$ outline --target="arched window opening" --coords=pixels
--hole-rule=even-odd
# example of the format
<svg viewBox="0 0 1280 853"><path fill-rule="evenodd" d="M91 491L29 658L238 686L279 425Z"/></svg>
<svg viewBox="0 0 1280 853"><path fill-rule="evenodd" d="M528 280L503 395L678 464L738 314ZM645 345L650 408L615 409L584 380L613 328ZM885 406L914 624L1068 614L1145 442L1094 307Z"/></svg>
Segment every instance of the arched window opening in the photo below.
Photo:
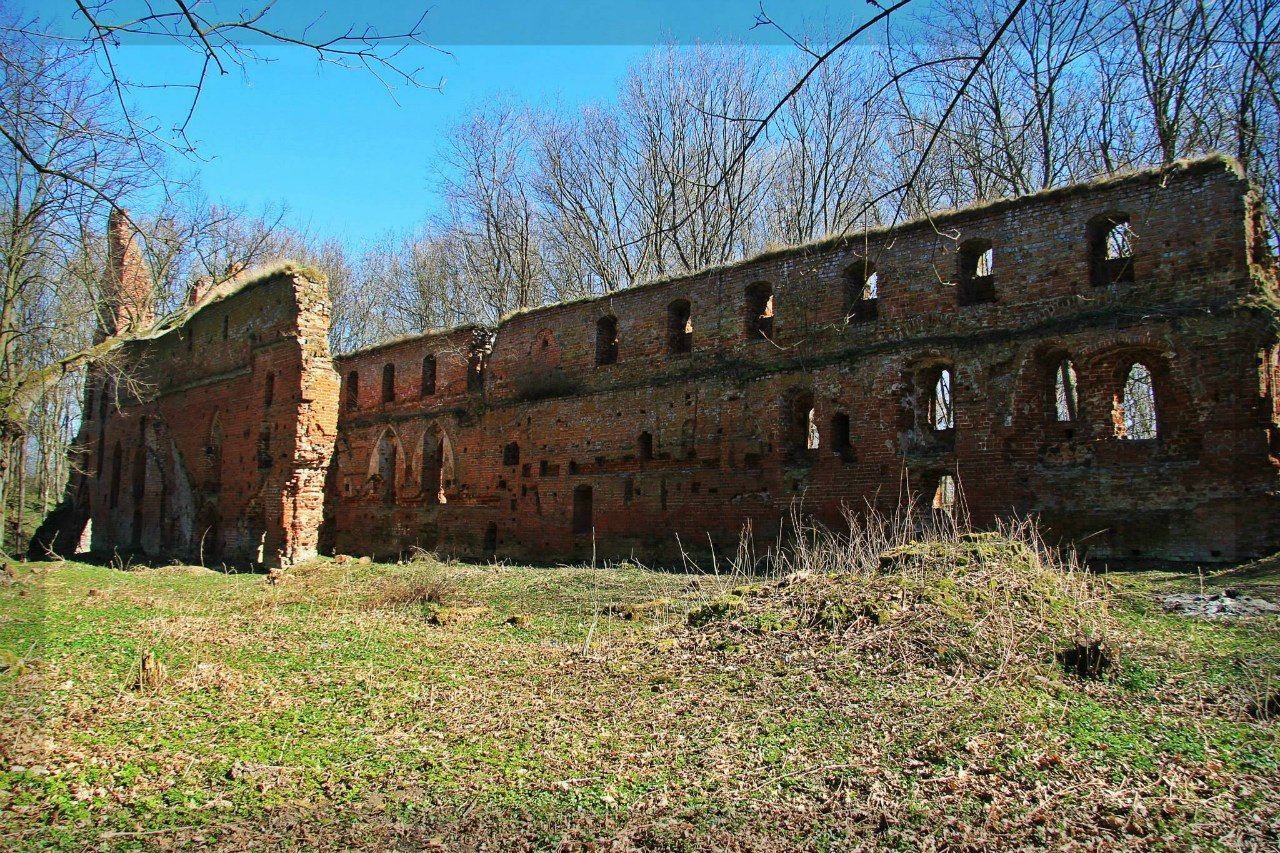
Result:
<svg viewBox="0 0 1280 853"><path fill-rule="evenodd" d="M358 407L359 389L359 376L358 371L353 370L348 373L346 384L346 407L350 410L356 410Z"/></svg>
<svg viewBox="0 0 1280 853"><path fill-rule="evenodd" d="M1059 422L1073 422L1077 420L1078 412L1078 402L1077 379L1075 368L1069 359L1063 358L1055 368L1054 389L1054 399L1055 419Z"/></svg>
<svg viewBox="0 0 1280 853"><path fill-rule="evenodd" d="M652 460L654 457L654 446L652 433L645 431L639 434L637 441L638 456L640 460Z"/></svg>
<svg viewBox="0 0 1280 853"><path fill-rule="evenodd" d="M618 328L616 316L605 316L598 320L596 326L596 366L612 365L618 361Z"/></svg>
<svg viewBox="0 0 1280 853"><path fill-rule="evenodd" d="M948 514L954 513L957 497L957 489L955 480L951 474L943 474L940 478L932 500L932 509L936 512Z"/></svg>
<svg viewBox="0 0 1280 853"><path fill-rule="evenodd" d="M972 239L961 244L958 251L957 288L957 302L960 306L995 302L994 257L992 242L986 239Z"/></svg>
<svg viewBox="0 0 1280 853"><path fill-rule="evenodd" d="M506 466L515 466L519 465L520 455L520 448L518 442L512 442L505 445L503 453L503 464Z"/></svg>
<svg viewBox="0 0 1280 853"><path fill-rule="evenodd" d="M447 438L437 425L433 425L424 436L421 451L420 491L429 504L443 504L448 502L445 493L446 474L451 468L449 447Z"/></svg>
<svg viewBox="0 0 1280 853"><path fill-rule="evenodd" d="M830 440L833 452L847 460L852 459L851 421L850 416L843 412L837 412L832 416Z"/></svg>
<svg viewBox="0 0 1280 853"><path fill-rule="evenodd" d="M771 285L766 282L758 282L749 286L745 292L746 334L749 339L763 338L768 339L773 338L775 312L774 297Z"/></svg>
<svg viewBox="0 0 1280 853"><path fill-rule="evenodd" d="M845 307L847 316L854 321L863 322L876 319L878 315L878 274L873 263L868 261L850 267L846 272L845 295Z"/></svg>
<svg viewBox="0 0 1280 853"><path fill-rule="evenodd" d="M378 495L384 503L394 503L396 498L396 474L398 462L398 446L393 433L388 429L382 433L375 451L375 474L377 478Z"/></svg>
<svg viewBox="0 0 1280 853"><path fill-rule="evenodd" d="M573 490L572 531L573 535L586 535L592 533L593 527L593 491L591 485L578 485Z"/></svg>
<svg viewBox="0 0 1280 853"><path fill-rule="evenodd" d="M1116 399L1115 429L1117 438L1133 440L1150 440L1158 438L1157 410L1154 383L1150 369L1136 361L1129 369L1121 392Z"/></svg>
<svg viewBox="0 0 1280 853"><path fill-rule="evenodd" d="M943 368L940 372L930 395L928 416L930 424L935 431L943 431L955 429L955 415L953 401L952 374L949 369Z"/></svg>
<svg viewBox="0 0 1280 853"><path fill-rule="evenodd" d="M270 407L273 405L274 397L275 373L268 373L265 379L264 390L264 407Z"/></svg>
<svg viewBox="0 0 1280 853"><path fill-rule="evenodd" d="M1121 213L1112 213L1093 218L1087 228L1087 239L1090 255L1090 276L1093 287L1134 281L1133 259L1136 236L1131 227L1129 215Z"/></svg>
<svg viewBox="0 0 1280 853"><path fill-rule="evenodd" d="M395 366L392 362L384 365L382 372L382 388L381 399L384 404L395 402Z"/></svg>
<svg viewBox="0 0 1280 853"><path fill-rule="evenodd" d="M691 303L683 298L670 303L668 307L668 351L672 354L686 354L692 352L693 332L693 326L691 318Z"/></svg>
<svg viewBox="0 0 1280 853"><path fill-rule="evenodd" d="M434 355L428 355L423 358L422 366L421 390L420 395L423 397L433 396L436 392L437 363Z"/></svg>

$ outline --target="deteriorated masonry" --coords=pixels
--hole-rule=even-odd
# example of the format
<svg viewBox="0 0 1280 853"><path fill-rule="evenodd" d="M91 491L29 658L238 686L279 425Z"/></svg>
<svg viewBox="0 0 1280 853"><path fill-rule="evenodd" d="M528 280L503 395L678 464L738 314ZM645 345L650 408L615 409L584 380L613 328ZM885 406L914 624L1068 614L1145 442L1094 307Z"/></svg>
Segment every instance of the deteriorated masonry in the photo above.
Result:
<svg viewBox="0 0 1280 853"><path fill-rule="evenodd" d="M1095 559L1231 562L1280 547L1280 353L1275 266L1265 244L1255 197L1230 161L1214 158L938 215L897 228L776 251L748 261L595 299L516 313L493 330L463 327L395 341L330 361L324 345L329 306L315 277L296 269L262 275L217 295L180 329L134 349L150 392L95 407L104 377L91 382L80 446L86 459L57 521L64 551L92 518L92 548L286 563L322 550L389 555L414 547L533 560L627 557L670 562L682 551L731 551L748 525L759 542L773 536L797 499L805 512L830 524L870 506L892 511L910 493L939 513L966 511L979 525L1016 515L1037 515L1051 534L1079 543Z"/></svg>

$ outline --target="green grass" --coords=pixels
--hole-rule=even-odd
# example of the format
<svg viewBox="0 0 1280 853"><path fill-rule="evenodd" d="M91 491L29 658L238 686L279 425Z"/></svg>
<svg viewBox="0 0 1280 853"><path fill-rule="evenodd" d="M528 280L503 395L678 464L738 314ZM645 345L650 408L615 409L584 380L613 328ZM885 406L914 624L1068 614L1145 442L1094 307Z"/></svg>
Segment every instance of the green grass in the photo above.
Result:
<svg viewBox="0 0 1280 853"><path fill-rule="evenodd" d="M858 634L796 628L796 620L769 612L758 589L747 590L751 614L733 631L687 624L688 616L741 584L741 579L662 574L631 567L542 569L421 562L405 566L323 562L297 569L279 586L260 576L175 567L122 571L75 563L22 565L15 585L0 589L0 645L10 666L0 677L0 841L8 848L147 848L169 843L240 849L282 843L303 847L478 846L618 844L667 849L971 846L1090 845L1223 848L1275 844L1280 810L1280 748L1274 723L1249 717L1248 702L1280 687L1280 645L1275 620L1222 625L1165 616L1150 596L1187 579L1150 573L1111 577L1112 637L1125 663L1113 682L1081 682L1046 660L998 675L938 663L889 670L858 648ZM167 677L156 689L132 689L144 650L160 661ZM468 621L437 627L427 617L438 607L476 608ZM735 619L735 607L706 620Z"/></svg>

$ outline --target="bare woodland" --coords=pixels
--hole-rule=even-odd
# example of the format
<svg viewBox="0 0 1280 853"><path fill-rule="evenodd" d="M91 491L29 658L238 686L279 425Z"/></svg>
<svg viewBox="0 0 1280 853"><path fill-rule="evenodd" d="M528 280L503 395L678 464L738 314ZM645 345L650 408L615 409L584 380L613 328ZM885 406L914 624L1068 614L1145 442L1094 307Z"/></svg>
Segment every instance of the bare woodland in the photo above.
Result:
<svg viewBox="0 0 1280 853"><path fill-rule="evenodd" d="M193 281L221 281L247 266L290 256L327 273L335 306L331 346L340 353L398 334L471 321L491 323L513 310L599 293L738 259L764 249L901 221L922 213L1087 179L1098 174L1221 150L1239 159L1269 203L1271 234L1280 229L1280 2L1273 0L959 0L917 12L910 2L866 14L877 26L826 56L848 33L797 33L761 15L759 22L792 40L787 49L676 45L656 47L619 82L615 100L554 112L505 99L484 105L456 126L437 152L424 151L421 179L442 194L444 214L363 246L290 227L285 208L251 212L220 207L179 176L196 156L184 134L192 113L163 121L131 111L130 87L111 63L121 35L143 32L170 38L192 50L191 106L194 113L205 78L258 60L242 36L293 46L393 85L432 85L414 61L430 64L429 19L384 34L358 27L323 36L273 31L265 10L220 23L199 16L200 4L154 4L150 18L122 22L110 1L80 6L89 34L83 41L54 37L36 20L0 19L0 262L3 274L0 314L0 507L53 506L67 477L66 450L77 428L83 369L91 358L110 369L111 342L98 336L106 218L111 206L129 207L152 272L157 317L181 316Z"/></svg>

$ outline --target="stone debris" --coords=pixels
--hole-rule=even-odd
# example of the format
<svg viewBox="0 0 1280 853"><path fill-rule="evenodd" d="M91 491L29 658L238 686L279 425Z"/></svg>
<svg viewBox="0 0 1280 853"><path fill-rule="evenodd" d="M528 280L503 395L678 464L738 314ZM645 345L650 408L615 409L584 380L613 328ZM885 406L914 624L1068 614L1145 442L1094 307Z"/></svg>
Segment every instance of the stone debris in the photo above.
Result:
<svg viewBox="0 0 1280 853"><path fill-rule="evenodd" d="M1280 606L1267 600L1242 594L1237 590L1230 588L1216 592L1175 594L1166 596L1161 599L1162 606L1168 612L1186 616L1208 619L1225 619L1258 616L1271 616L1280 615Z"/></svg>

